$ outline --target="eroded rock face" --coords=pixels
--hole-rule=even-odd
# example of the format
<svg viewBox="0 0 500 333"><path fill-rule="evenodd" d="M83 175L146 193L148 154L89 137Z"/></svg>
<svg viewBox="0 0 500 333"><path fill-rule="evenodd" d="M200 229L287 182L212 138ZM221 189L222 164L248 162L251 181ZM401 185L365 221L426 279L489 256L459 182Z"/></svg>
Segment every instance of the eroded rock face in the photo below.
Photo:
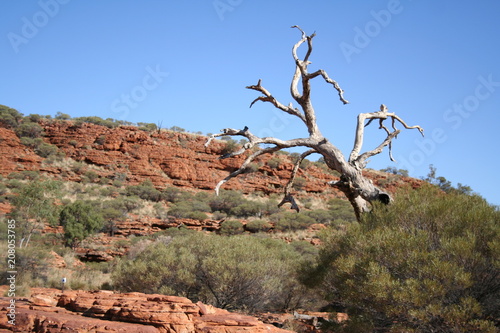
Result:
<svg viewBox="0 0 500 333"><path fill-rule="evenodd" d="M10 299L4 297L0 298L0 331L4 330L16 332L42 332L46 333L65 332L83 333L92 332L158 332L179 333L202 332L222 333L245 332L262 332L281 333L290 332L262 322L253 317L230 312L207 305L200 302L194 303L183 297L136 293L126 293L122 294L109 291L90 292L86 291L60 291L55 289L33 288L31 298L16 298L16 308L15 325L10 324L7 316Z"/></svg>
<svg viewBox="0 0 500 333"><path fill-rule="evenodd" d="M111 182L118 179L129 185L134 185L150 179L156 187L174 186L204 190L213 190L218 182L223 179L231 172L238 169L244 161L245 155L226 159L219 159L225 148L226 142L214 139L208 147L204 147L207 137L190 133L183 133L168 131L145 132L133 126L121 126L113 129L89 123L76 124L72 121L46 121L41 123L45 133L43 140L58 147L71 160L97 166L94 171ZM12 130L0 127L0 157L2 161L0 168L0 175L6 176L13 172L27 170L36 170L55 175L61 179L78 182L84 178L82 172L73 168L55 163L48 163L31 149L21 144L20 140ZM225 189L238 190L246 194L259 191L265 194L281 193L289 178L294 165L289 158L282 155L264 155L255 160L252 171L241 175L224 184ZM332 197L345 197L326 183L340 178L312 164L304 170L300 169L296 178L303 178L302 190L308 193L318 193ZM390 174L366 171L365 176L373 180L376 185L384 184L389 192L393 192L398 186L397 182L389 181ZM409 182L412 186L419 186L421 181L405 177L399 185ZM273 163L267 163L273 158Z"/></svg>
<svg viewBox="0 0 500 333"><path fill-rule="evenodd" d="M158 188L172 185L197 189L212 190L218 182L241 165L246 156L239 156L228 159L219 159L226 145L223 141L214 140L208 147L204 147L207 137L195 134L166 131L145 132L133 126L122 126L112 129L88 123L76 125L69 121L64 122L53 122L44 124L45 140L59 147L69 158L102 167L102 175L111 178L118 174L126 174L128 184L135 184L150 179ZM272 157L266 155L256 161L256 172L247 173L225 184L224 189L241 190L244 194L259 191L267 194L281 192L289 177L294 164L283 157L283 163L271 169L265 162ZM325 183L338 178L313 166L308 169L307 175L301 170L297 176L307 178L304 190L311 192L334 191ZM57 170L52 171L57 174Z"/></svg>
<svg viewBox="0 0 500 333"><path fill-rule="evenodd" d="M42 158L34 153L32 149L30 149L21 143L20 139L17 136L12 130L0 127L0 175L7 175L13 172L16 172L30 170L38 170L41 164Z"/></svg>

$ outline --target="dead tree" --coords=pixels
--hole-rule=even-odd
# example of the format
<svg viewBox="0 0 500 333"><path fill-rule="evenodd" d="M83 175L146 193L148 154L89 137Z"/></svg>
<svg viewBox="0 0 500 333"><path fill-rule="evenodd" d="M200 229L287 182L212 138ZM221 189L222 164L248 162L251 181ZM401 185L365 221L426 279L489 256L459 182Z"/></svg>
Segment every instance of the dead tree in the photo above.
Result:
<svg viewBox="0 0 500 333"><path fill-rule="evenodd" d="M291 82L290 91L293 98L300 108L294 107L292 103L285 105L278 101L262 84L260 79L257 84L245 87L262 94L250 103L250 107L258 101L270 103L280 110L298 118L306 125L309 137L284 140L272 137L265 137L261 138L251 133L247 127L241 130L229 128L223 129L220 134L213 134L204 145L208 146L213 138L221 136L242 136L248 139L247 143L238 151L221 156L221 158L228 158L242 154L254 147L261 144L267 144L265 148L253 150L240 167L218 183L215 188L216 194L224 183L244 172L251 162L260 155L271 154L283 149L295 147L309 147L296 162L289 181L284 190L284 197L280 205L289 202L298 212L298 207L291 192L295 176L303 159L313 153L322 155L327 166L340 173L340 180L329 182L329 185L338 189L344 193L352 205L359 221L363 212L369 211L371 207L370 203L377 201L387 204L392 201L391 196L377 187L368 179L363 176L362 171L366 166L367 159L382 152L384 148L388 146L390 159L394 161L391 152L391 142L401 131L395 127L398 122L407 129L418 129L423 136L423 129L419 126L409 126L399 117L394 113L390 113L385 105L381 105L379 110L375 112L363 113L358 114L356 134L353 148L347 160L338 148L322 135L317 125L315 112L310 98L311 88L311 80L318 77L322 77L326 83L331 84L338 94L340 100L344 105L349 103L344 97L344 92L336 81L330 78L324 70L320 69L310 73L307 68L311 63L309 59L313 49L312 41L315 33L309 36L298 26L292 26L300 31L302 35L300 40L293 46L292 53L296 68ZM365 128L375 119L379 119L379 128L384 130L387 136L375 149L361 153ZM298 47L307 42L307 51L303 59L299 58L297 54ZM384 120L391 119L390 129L384 125Z"/></svg>

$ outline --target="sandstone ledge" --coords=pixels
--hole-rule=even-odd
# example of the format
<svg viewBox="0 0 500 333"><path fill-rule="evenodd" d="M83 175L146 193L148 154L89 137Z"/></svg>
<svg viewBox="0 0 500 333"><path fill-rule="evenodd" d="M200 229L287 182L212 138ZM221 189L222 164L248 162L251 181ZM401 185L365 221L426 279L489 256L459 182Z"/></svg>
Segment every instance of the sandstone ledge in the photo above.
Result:
<svg viewBox="0 0 500 333"><path fill-rule="evenodd" d="M83 333L92 332L135 332L142 333L157 332L180 333L201 332L216 333L251 332L290 332L262 322L255 318L250 316L234 313L207 305L200 302L194 303L189 299L182 297L137 293L117 293L109 291L67 291L63 293L58 289L33 288L30 298L16 298L16 326L9 324L7 315L10 298L0 297L0 332L42 332L46 333L65 332Z"/></svg>

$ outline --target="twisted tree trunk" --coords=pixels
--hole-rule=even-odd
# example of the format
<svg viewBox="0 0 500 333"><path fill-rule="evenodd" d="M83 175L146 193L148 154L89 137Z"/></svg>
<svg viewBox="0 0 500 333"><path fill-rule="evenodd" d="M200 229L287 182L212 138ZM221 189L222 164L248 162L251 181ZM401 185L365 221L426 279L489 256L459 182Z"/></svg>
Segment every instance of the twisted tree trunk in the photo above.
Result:
<svg viewBox="0 0 500 333"><path fill-rule="evenodd" d="M282 111L297 117L305 124L309 134L309 137L284 140L272 137L260 138L251 133L247 127L241 130L227 128L220 131L223 133L212 135L204 146L208 146L213 138L221 136L243 136L249 141L238 151L220 157L228 158L241 154L259 144L266 144L271 146L255 151L249 155L239 169L235 171L219 182L215 189L217 194L222 185L230 179L244 172L248 165L257 157L264 154L272 154L282 149L301 146L310 148L297 160L289 181L284 190L284 197L280 206L287 202L291 203L293 209L299 210L291 192L295 176L303 159L313 153L321 154L330 169L338 171L341 175L340 180L328 183L343 192L353 206L358 221L362 214L370 210L371 202L380 201L386 204L390 203L392 199L390 195L373 185L371 181L363 176L362 171L366 166L368 158L382 152L385 147L389 145L389 154L391 150L391 141L401 132L394 125L398 122L408 129L416 128L423 136L423 129L418 126L409 126L400 118L393 113L389 113L387 107L382 104L379 111L359 114L354 145L347 161L340 150L322 135L317 125L315 112L310 97L311 88L310 80L320 76L337 91L340 101L344 104L349 103L343 96L344 92L340 87L337 82L330 78L324 70L318 70L312 73L308 73L309 58L312 52L312 40L315 34L308 36L297 26L292 26L302 32L302 38L292 47L292 53L296 66L290 88L291 95L300 108L294 107L292 103L286 106L274 98L270 92L262 86L260 79L256 85L245 87L262 93L251 103L250 108L256 101L269 102ZM386 131L387 137L374 149L361 154L364 130L374 119L379 119L379 128ZM307 51L305 57L301 60L297 55L297 49L307 41ZM392 122L391 131L382 122L390 117Z"/></svg>

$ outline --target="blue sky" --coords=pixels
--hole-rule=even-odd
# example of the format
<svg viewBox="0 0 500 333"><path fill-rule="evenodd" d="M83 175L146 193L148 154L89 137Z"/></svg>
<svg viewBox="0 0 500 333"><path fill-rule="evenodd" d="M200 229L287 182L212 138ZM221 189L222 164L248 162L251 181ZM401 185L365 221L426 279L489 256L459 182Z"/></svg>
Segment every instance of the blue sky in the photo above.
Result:
<svg viewBox="0 0 500 333"><path fill-rule="evenodd" d="M372 158L368 168L379 169L391 166L408 170L416 178L427 175L431 163L437 168L437 173L453 182L468 185L495 205L500 205L498 166L500 161L498 145L500 129L495 117L500 112L500 45L498 41L500 1L440 1L422 0L350 1L271 1L253 0L144 1L114 0L102 1L54 0L27 1L3 0L0 4L0 49L2 81L0 88L0 103L14 108L25 114L54 115L60 111L75 117L92 115L136 122L162 123L163 128L178 126L193 132L214 133L225 127L242 128L247 125L253 133L286 139L307 136L307 131L298 119L279 113L268 103L257 103L249 110L249 104L258 94L244 87L261 82L283 105L292 102L288 87L294 70L291 48L300 38L299 31L289 26L299 25L309 34L316 32L309 70L324 69L341 85L350 104L343 106L331 86L318 79L314 82L312 96L321 131L348 156L352 148L357 113L377 111L381 102L411 125L420 124L425 130L425 139L415 130L404 130L393 143L393 154L398 163L391 162L386 151ZM374 148L384 137L374 124L367 128L364 149Z"/></svg>

